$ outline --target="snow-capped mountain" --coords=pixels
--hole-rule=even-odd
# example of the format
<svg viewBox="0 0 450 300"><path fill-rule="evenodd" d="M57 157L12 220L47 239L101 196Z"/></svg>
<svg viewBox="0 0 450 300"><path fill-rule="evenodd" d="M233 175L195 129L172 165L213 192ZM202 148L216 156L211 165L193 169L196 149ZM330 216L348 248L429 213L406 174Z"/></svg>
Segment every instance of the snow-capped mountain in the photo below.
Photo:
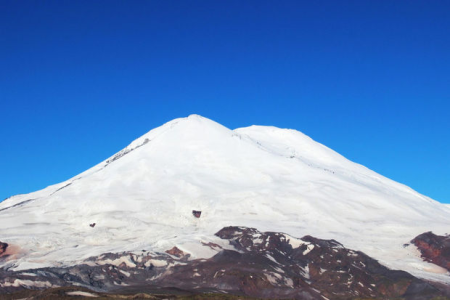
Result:
<svg viewBox="0 0 450 300"><path fill-rule="evenodd" d="M162 253L175 246L190 255L190 259L209 258L218 252L205 244L212 243L226 249L230 247L229 243L213 234L227 226L242 226L258 228L258 230L282 232L294 237L310 235L323 239L335 239L346 247L364 252L389 268L402 269L418 277L450 283L450 277L445 269L423 261L414 245L406 246L415 236L428 231L443 234L450 230L450 211L448 207L347 159L298 131L273 127L255 126L231 130L215 122L197 115L176 119L148 132L112 157L67 181L30 194L14 196L0 203L0 241L8 244L8 258L0 261L0 267L16 270L74 265L90 257L104 253L137 252L143 249ZM192 210L202 211L200 219L193 217Z"/></svg>

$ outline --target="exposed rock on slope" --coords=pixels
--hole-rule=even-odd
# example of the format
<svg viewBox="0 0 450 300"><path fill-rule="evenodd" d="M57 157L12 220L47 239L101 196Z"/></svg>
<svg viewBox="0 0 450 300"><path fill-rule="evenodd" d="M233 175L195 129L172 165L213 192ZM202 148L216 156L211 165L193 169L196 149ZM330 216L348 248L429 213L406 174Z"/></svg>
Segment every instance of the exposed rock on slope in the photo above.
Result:
<svg viewBox="0 0 450 300"><path fill-rule="evenodd" d="M308 236L301 239L295 238L282 233L268 232L260 232L256 229L243 227L226 227L219 231L216 235L232 244L235 250L220 250L220 246L213 244L208 245L219 250L217 255L209 259L187 260L188 255L175 247L168 254L143 252L139 253L106 254L88 259L82 264L68 268L48 268L18 272L4 271L0 272L0 286L4 292L13 292L24 288L39 289L60 286L80 285L97 291L134 292L166 290L172 288L198 293L210 291L214 292L265 298L326 299L348 299L360 297L380 298L403 297L414 299L430 299L441 294L437 289L405 272L390 270L361 252L350 250L334 240L323 240Z"/></svg>
<svg viewBox="0 0 450 300"><path fill-rule="evenodd" d="M9 244L5 243L0 242L0 256L1 256L6 252L6 248L9 246L7 245Z"/></svg>
<svg viewBox="0 0 450 300"><path fill-rule="evenodd" d="M442 236L436 235L431 232L427 232L418 236L411 241L416 247L420 250L422 258L429 262L433 263L442 267L450 271L450 236Z"/></svg>
<svg viewBox="0 0 450 300"><path fill-rule="evenodd" d="M181 258L186 256L186 253L185 253L176 247L175 246L171 249L166 251L165 252L176 257ZM190 256L185 257L187 258Z"/></svg>

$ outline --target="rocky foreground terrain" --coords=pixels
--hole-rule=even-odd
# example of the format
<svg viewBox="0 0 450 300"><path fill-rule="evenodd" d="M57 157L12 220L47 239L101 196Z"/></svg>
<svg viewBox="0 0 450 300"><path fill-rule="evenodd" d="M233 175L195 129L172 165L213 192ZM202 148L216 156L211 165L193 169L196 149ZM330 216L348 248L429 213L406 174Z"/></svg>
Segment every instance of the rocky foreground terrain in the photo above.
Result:
<svg viewBox="0 0 450 300"><path fill-rule="evenodd" d="M175 246L164 253L151 253L144 249L139 253L126 252L118 254L109 253L87 259L81 264L72 267L32 269L20 271L0 270L1 299L16 299L20 296L35 297L31 299L61 299L65 297L102 297L106 299L121 296L127 298L142 299L181 298L200 299L204 297L212 299L233 299L237 297L246 297L280 299L446 299L445 286L433 284L417 278L404 271L390 270L362 252L350 250L335 240L324 240L309 236L298 239L282 233L270 232L260 232L256 229L244 227L225 227L215 235L229 242L235 250L219 249L219 245L211 243L206 246L219 250L218 254L209 259L200 259L190 260L190 254L182 251ZM424 253L432 253L434 261L445 262L445 258L438 259L436 253L448 254L447 238L438 237L429 232L418 237L412 241L426 249L435 249ZM439 246L436 241L442 242Z"/></svg>

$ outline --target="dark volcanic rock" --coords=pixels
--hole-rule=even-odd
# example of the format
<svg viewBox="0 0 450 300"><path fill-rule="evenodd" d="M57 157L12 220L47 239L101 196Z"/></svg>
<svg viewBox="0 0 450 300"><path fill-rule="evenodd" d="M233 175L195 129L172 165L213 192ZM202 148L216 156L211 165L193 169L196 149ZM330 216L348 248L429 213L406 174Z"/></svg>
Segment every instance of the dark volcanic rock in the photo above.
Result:
<svg viewBox="0 0 450 300"><path fill-rule="evenodd" d="M0 242L0 256L4 254L5 253L8 246L8 244L6 243Z"/></svg>
<svg viewBox="0 0 450 300"><path fill-rule="evenodd" d="M215 234L234 246L234 250L225 249L214 243L202 244L218 252L210 259L187 260L191 255L175 247L165 253L152 253L144 251L140 254L132 253L109 253L87 259L84 263L69 268L49 268L16 272L0 270L0 292L7 293L23 289L40 289L56 286L64 287L77 285L99 292L121 292L131 293L175 289L192 293L212 292L275 299L339 299L374 298L383 299L394 298L417 299L429 299L442 295L435 287L405 272L390 270L363 253L347 249L335 240L323 240L308 236L298 239L282 233L270 232L260 232L254 228L236 227L226 227Z"/></svg>
<svg viewBox="0 0 450 300"><path fill-rule="evenodd" d="M423 259L427 261L433 263L442 267L450 271L450 236L442 236L436 235L431 232L427 232L418 236L411 241L419 250Z"/></svg>
<svg viewBox="0 0 450 300"><path fill-rule="evenodd" d="M320 291L322 295L330 299L345 299L355 297L378 297L382 298L408 296L412 291L417 295L430 295L438 295L439 291L424 281L420 280L405 272L391 270L383 266L373 259L361 252L347 249L335 240L321 240L307 235L301 239L295 239L281 233L268 232L262 233L253 228L233 227L226 227L215 235L225 239L229 239L231 244L244 253L257 253L266 257L271 257L277 264L278 274L286 281L292 280L295 288L312 288Z"/></svg>

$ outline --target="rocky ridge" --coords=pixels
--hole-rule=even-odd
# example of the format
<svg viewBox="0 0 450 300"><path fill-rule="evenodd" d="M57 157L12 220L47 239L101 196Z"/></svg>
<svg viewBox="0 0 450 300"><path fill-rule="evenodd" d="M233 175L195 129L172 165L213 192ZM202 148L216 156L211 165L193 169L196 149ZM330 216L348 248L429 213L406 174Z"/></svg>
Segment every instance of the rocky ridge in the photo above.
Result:
<svg viewBox="0 0 450 300"><path fill-rule="evenodd" d="M64 268L47 268L17 271L0 270L0 288L3 293L12 293L26 289L45 289L57 287L82 286L93 291L114 293L123 292L156 292L176 289L196 293L210 292L263 298L316 299L396 298L417 299L430 299L444 294L430 284L403 271L390 270L363 253L346 248L337 241L320 239L310 236L306 236L300 239L279 232L261 232L254 228L240 227L225 227L215 235L229 242L235 250L222 249L219 245L211 243L207 245L219 251L213 258L189 260L190 255L175 247L164 253L152 253L144 250L140 253L132 253L126 252L117 254L109 253L87 259L82 264Z"/></svg>

